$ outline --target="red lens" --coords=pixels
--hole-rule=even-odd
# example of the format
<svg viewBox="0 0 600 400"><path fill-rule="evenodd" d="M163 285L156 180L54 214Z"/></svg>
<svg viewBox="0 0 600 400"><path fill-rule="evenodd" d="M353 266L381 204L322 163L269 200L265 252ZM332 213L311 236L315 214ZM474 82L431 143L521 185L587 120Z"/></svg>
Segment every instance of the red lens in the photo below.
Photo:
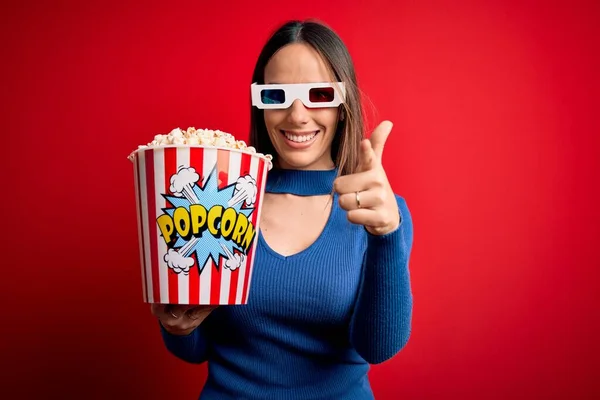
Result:
<svg viewBox="0 0 600 400"><path fill-rule="evenodd" d="M323 88L311 88L309 91L309 101L316 103L326 103L334 101L334 89L331 87L325 87Z"/></svg>

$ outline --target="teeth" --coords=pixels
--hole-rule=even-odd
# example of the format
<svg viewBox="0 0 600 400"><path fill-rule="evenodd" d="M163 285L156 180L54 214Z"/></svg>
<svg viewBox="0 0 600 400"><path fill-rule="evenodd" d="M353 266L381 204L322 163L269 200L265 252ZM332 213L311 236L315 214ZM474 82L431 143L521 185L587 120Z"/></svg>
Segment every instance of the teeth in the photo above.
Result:
<svg viewBox="0 0 600 400"><path fill-rule="evenodd" d="M301 143L311 140L316 136L316 132L310 135L296 136L284 131L284 133L287 139L294 142Z"/></svg>

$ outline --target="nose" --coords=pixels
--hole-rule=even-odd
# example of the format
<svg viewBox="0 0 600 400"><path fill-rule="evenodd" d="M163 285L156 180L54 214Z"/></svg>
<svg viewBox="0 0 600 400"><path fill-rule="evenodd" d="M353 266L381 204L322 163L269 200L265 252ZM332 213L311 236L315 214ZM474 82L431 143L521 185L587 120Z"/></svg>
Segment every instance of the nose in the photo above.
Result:
<svg viewBox="0 0 600 400"><path fill-rule="evenodd" d="M309 112L300 99L296 99L288 109L288 122L294 125L303 125L308 123L310 117Z"/></svg>

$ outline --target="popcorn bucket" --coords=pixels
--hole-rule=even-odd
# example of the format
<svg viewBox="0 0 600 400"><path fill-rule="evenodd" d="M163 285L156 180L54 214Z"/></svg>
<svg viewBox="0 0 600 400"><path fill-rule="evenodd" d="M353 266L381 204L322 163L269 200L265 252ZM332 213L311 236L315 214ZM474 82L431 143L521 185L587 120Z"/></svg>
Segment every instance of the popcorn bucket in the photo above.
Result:
<svg viewBox="0 0 600 400"><path fill-rule="evenodd" d="M150 303L212 305L247 304L253 270L262 202L269 162L264 156L234 149L197 145L169 145L157 147L141 148L131 154L133 161L144 302Z"/></svg>

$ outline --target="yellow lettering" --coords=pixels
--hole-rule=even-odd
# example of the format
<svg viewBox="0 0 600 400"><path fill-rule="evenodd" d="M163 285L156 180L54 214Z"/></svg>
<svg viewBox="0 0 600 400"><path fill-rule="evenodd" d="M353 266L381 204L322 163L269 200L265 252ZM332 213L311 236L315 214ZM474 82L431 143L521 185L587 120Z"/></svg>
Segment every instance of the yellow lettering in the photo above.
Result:
<svg viewBox="0 0 600 400"><path fill-rule="evenodd" d="M250 222L246 231L243 239L241 243L241 246L245 249L246 253L247 253L250 246L254 238L255 234L255 230L252 224Z"/></svg>
<svg viewBox="0 0 600 400"><path fill-rule="evenodd" d="M193 235L200 238L206 229L216 238L222 237L226 240L230 240L248 251L255 237L256 233L255 228L245 214L240 213L238 214L234 208L225 208L219 205L215 205L208 211L203 205L195 204L190 206L189 211L182 207L177 207L173 213L173 217L165 213L156 219L162 236L167 244L173 242L175 232L183 239L188 239Z"/></svg>
<svg viewBox="0 0 600 400"><path fill-rule="evenodd" d="M218 224L220 221L223 211L223 206L217 205L211 208L208 213L208 230L215 238L219 238L220 234L218 230Z"/></svg>
<svg viewBox="0 0 600 400"><path fill-rule="evenodd" d="M235 242L236 244L240 245L242 241L242 235L246 230L248 226L248 222L249 222L246 216L245 215L240 213L238 216L231 240Z"/></svg>
<svg viewBox="0 0 600 400"><path fill-rule="evenodd" d="M206 229L207 215L207 211L205 207L201 205L195 204L190 206L191 220L191 226L192 232L195 236L200 237L202 232Z"/></svg>
<svg viewBox="0 0 600 400"><path fill-rule="evenodd" d="M230 240L232 233L236 223L237 213L234 208L227 208L223 214L221 224L221 232L224 239Z"/></svg>
<svg viewBox="0 0 600 400"><path fill-rule="evenodd" d="M171 241L171 236L174 232L174 226L172 218L168 214L164 214L157 218L157 223L164 239L167 244Z"/></svg>
<svg viewBox="0 0 600 400"><path fill-rule="evenodd" d="M176 230L180 237L185 238L190 234L190 217L188 211L183 207L177 207L174 212L173 219L175 226Z"/></svg>

